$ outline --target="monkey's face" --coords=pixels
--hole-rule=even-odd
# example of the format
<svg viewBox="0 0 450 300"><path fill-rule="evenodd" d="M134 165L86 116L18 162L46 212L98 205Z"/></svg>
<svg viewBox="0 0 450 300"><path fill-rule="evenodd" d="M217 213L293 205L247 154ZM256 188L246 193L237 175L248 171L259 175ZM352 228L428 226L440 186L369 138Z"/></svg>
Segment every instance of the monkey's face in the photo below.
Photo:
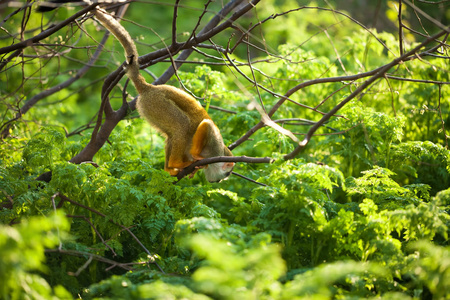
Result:
<svg viewBox="0 0 450 300"><path fill-rule="evenodd" d="M234 167L234 163L230 162L222 162L220 163L216 163L208 165L208 167L204 169L206 179L211 183L215 182L219 182L224 179L228 177L231 173Z"/></svg>

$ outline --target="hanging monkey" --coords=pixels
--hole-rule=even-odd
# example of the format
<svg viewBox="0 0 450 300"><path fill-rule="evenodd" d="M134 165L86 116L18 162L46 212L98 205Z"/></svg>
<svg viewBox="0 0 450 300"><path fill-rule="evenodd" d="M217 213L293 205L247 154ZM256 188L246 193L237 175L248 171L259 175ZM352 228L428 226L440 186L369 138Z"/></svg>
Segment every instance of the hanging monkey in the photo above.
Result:
<svg viewBox="0 0 450 300"><path fill-rule="evenodd" d="M104 10L97 8L94 12L95 17L115 36L122 45L125 51L127 59L126 72L139 94L136 105L139 113L144 118L166 138L165 155L165 170L172 175L177 175L180 170L201 159L219 156L233 156L230 150L225 146L219 130L205 110L192 96L177 88L167 85L154 85L147 83L139 71L138 56L137 49L131 37L124 27ZM218 182L230 175L234 166L234 162L221 162L207 165L204 170L206 178L209 182ZM44 12L45 8L39 10Z"/></svg>

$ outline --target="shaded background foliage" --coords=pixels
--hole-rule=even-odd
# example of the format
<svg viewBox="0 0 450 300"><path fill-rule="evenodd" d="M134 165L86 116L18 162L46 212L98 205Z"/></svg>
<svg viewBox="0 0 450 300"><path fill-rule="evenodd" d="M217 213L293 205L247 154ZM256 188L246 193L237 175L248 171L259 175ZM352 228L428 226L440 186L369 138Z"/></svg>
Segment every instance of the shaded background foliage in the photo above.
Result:
<svg viewBox="0 0 450 300"><path fill-rule="evenodd" d="M449 76L448 44L445 39L436 53L397 65L341 110L317 131L301 154L289 161L281 158L297 146L287 137L268 125L232 151L236 155L275 158L274 164L237 164L236 171L267 185L262 187L234 176L219 184L208 184L201 174L174 184L175 179L163 172L163 140L133 111L115 128L107 142L95 156L95 165L68 163L91 140L92 122L98 112L103 81L124 62L121 45L111 38L95 66L72 85L46 97L16 121L0 144L0 189L1 193L0 262L1 299L63 298L254 299L350 298L447 299L450 288L449 221L450 191L448 138ZM308 80L364 73L388 63L400 53L398 9L402 4L402 24L416 31L404 29L403 46L409 49L440 29L431 19L448 26L448 1L417 1L413 3L433 18L428 19L401 1L287 1L265 1L235 22L236 26L211 40L224 48L237 42L243 30L276 13L288 12L260 25L231 55L231 60L254 81L280 95ZM80 18L46 40L45 51L36 46L1 67L0 80L2 131L24 103L35 95L67 80L87 63L102 37L101 27L93 21ZM262 103L268 110L279 101L270 91L259 89L261 102L253 84L242 77L220 51L200 48L178 72L179 80L205 104L229 146L261 120L254 103ZM285 102L271 118L301 138L322 115L317 111L328 112L360 86L361 82L342 79L308 86L289 96L293 100L316 110ZM170 44L174 3L131 3L122 23L135 39L141 56ZM2 25L1 49L20 39L20 35L32 36L51 23L66 19L81 8L74 6L42 15L31 12L26 32L16 30L23 16L10 17ZM206 5L199 1L180 1L177 22L180 41L188 35ZM170 59L142 71L149 82L167 69ZM121 104L125 77L109 95L113 108ZM206 21L224 5L219 1L209 4ZM48 183L35 181L36 176L50 170L53 178ZM17 9L1 5L2 15L8 16ZM132 86L127 86L128 101L136 94ZM368 30L340 13L345 13L372 30ZM179 86L175 76L169 83ZM417 81L398 80L400 76Z"/></svg>

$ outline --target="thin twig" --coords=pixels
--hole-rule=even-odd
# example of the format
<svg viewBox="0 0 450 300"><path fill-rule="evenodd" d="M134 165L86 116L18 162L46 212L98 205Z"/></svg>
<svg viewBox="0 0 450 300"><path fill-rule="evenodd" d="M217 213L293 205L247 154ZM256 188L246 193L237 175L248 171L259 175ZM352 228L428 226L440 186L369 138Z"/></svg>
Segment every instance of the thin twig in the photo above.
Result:
<svg viewBox="0 0 450 300"><path fill-rule="evenodd" d="M55 33L72 22L79 17L94 9L101 3L93 3L60 23L45 30L39 34L33 37L23 41L6 47L0 48L0 54L8 53L14 51L18 49L23 49Z"/></svg>
<svg viewBox="0 0 450 300"><path fill-rule="evenodd" d="M78 218L82 219L88 223L93 229L97 235L100 239L103 244L112 252L114 256L117 256L117 254L105 241L100 233L96 228L92 222L86 216L82 216L76 215L67 214L66 216L72 218Z"/></svg>
<svg viewBox="0 0 450 300"><path fill-rule="evenodd" d="M121 268L127 271L130 271L134 269L128 266L131 265L137 265L142 263L121 263L92 253L77 251L77 250L55 249L45 249L44 252L49 253L57 253L70 255L80 257L87 257L85 256L91 257L96 260L102 262L109 264L112 266Z"/></svg>
<svg viewBox="0 0 450 300"><path fill-rule="evenodd" d="M263 183L259 182L258 182L250 178L238 173L234 172L232 172L232 174L239 177L256 184L262 186L267 187L269 186Z"/></svg>
<svg viewBox="0 0 450 300"><path fill-rule="evenodd" d="M177 34L177 25L178 9L180 0L176 0L174 7L172 22L172 43L171 47L172 49L176 48L177 42L177 38L176 40Z"/></svg>
<svg viewBox="0 0 450 300"><path fill-rule="evenodd" d="M222 162L235 162L258 163L273 163L275 159L268 157L263 158L259 157L235 156L219 156L217 157L213 157L200 160L193 163L187 167L181 170L177 176L177 179L180 180L184 177L198 169L198 167L206 165L213 163Z"/></svg>
<svg viewBox="0 0 450 300"><path fill-rule="evenodd" d="M439 89L438 102L438 106L439 116L441 121L442 131L444 135L445 144L447 149L449 149L448 138L445 127L445 121L443 120L442 113L441 105L442 91L442 85L438 85Z"/></svg>
<svg viewBox="0 0 450 300"><path fill-rule="evenodd" d="M82 271L84 271L90 264L93 260L93 256L91 255L89 255L89 257L87 261L74 273L72 272L68 272L68 275L74 276L76 277L80 275Z"/></svg>
<svg viewBox="0 0 450 300"><path fill-rule="evenodd" d="M402 0L399 0L398 15L398 23L399 29L398 27L399 33L399 45L400 55L401 57L404 53L403 44L403 31L402 12Z"/></svg>

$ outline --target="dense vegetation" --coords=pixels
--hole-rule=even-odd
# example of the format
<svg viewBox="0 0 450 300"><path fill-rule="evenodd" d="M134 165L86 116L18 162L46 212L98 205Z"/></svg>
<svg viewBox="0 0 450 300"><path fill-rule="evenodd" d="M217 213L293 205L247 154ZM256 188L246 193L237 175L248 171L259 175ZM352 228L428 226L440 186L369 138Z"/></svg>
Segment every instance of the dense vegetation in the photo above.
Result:
<svg viewBox="0 0 450 300"><path fill-rule="evenodd" d="M0 103L2 140L0 144L0 299L270 299L341 299L360 298L407 299L450 299L450 249L448 237L450 222L450 153L448 147L450 88L448 30L439 26L450 18L446 1L422 7L430 19L402 1L376 1L383 4L377 13L393 27L404 31L380 32L360 24L339 8L339 1L271 1L264 1L235 22L235 26L209 40L224 49L199 48L168 83L179 86L178 81L201 100L220 129L227 145L233 144L234 156L271 157L272 163L236 163L235 172L256 180L258 184L235 175L220 183L208 184L200 170L193 178L175 179L164 172L164 140L130 108L91 161L70 162L91 141L105 79L123 63L122 47L111 38L94 67L65 88L48 93L28 109L29 100L68 80L86 65L104 34L91 18L80 17L42 42L47 44L23 49L19 56L11 50L0 53ZM137 40L141 56L170 44L174 6L157 4L132 2L122 23ZM35 12L35 3L30 10L2 6L0 50L38 34L43 28L72 16L82 8L60 8L43 16ZM186 40L206 6L205 23L222 8L220 3L181 0L177 18L180 40ZM115 110L124 100L132 101L136 93L123 77L108 96ZM349 78L387 65L442 30L447 31L380 74ZM260 126L251 136L247 133L262 120L263 106L267 114L289 90L294 90L270 117L289 133L268 122ZM171 64L170 57L151 66L148 73L161 74ZM344 100L346 104L312 133L311 128ZM304 139L304 146L293 158L288 157ZM52 180L35 180L50 172ZM403 3L402 20L395 9ZM370 78L375 80L352 96ZM422 24L409 31L408 24Z"/></svg>

